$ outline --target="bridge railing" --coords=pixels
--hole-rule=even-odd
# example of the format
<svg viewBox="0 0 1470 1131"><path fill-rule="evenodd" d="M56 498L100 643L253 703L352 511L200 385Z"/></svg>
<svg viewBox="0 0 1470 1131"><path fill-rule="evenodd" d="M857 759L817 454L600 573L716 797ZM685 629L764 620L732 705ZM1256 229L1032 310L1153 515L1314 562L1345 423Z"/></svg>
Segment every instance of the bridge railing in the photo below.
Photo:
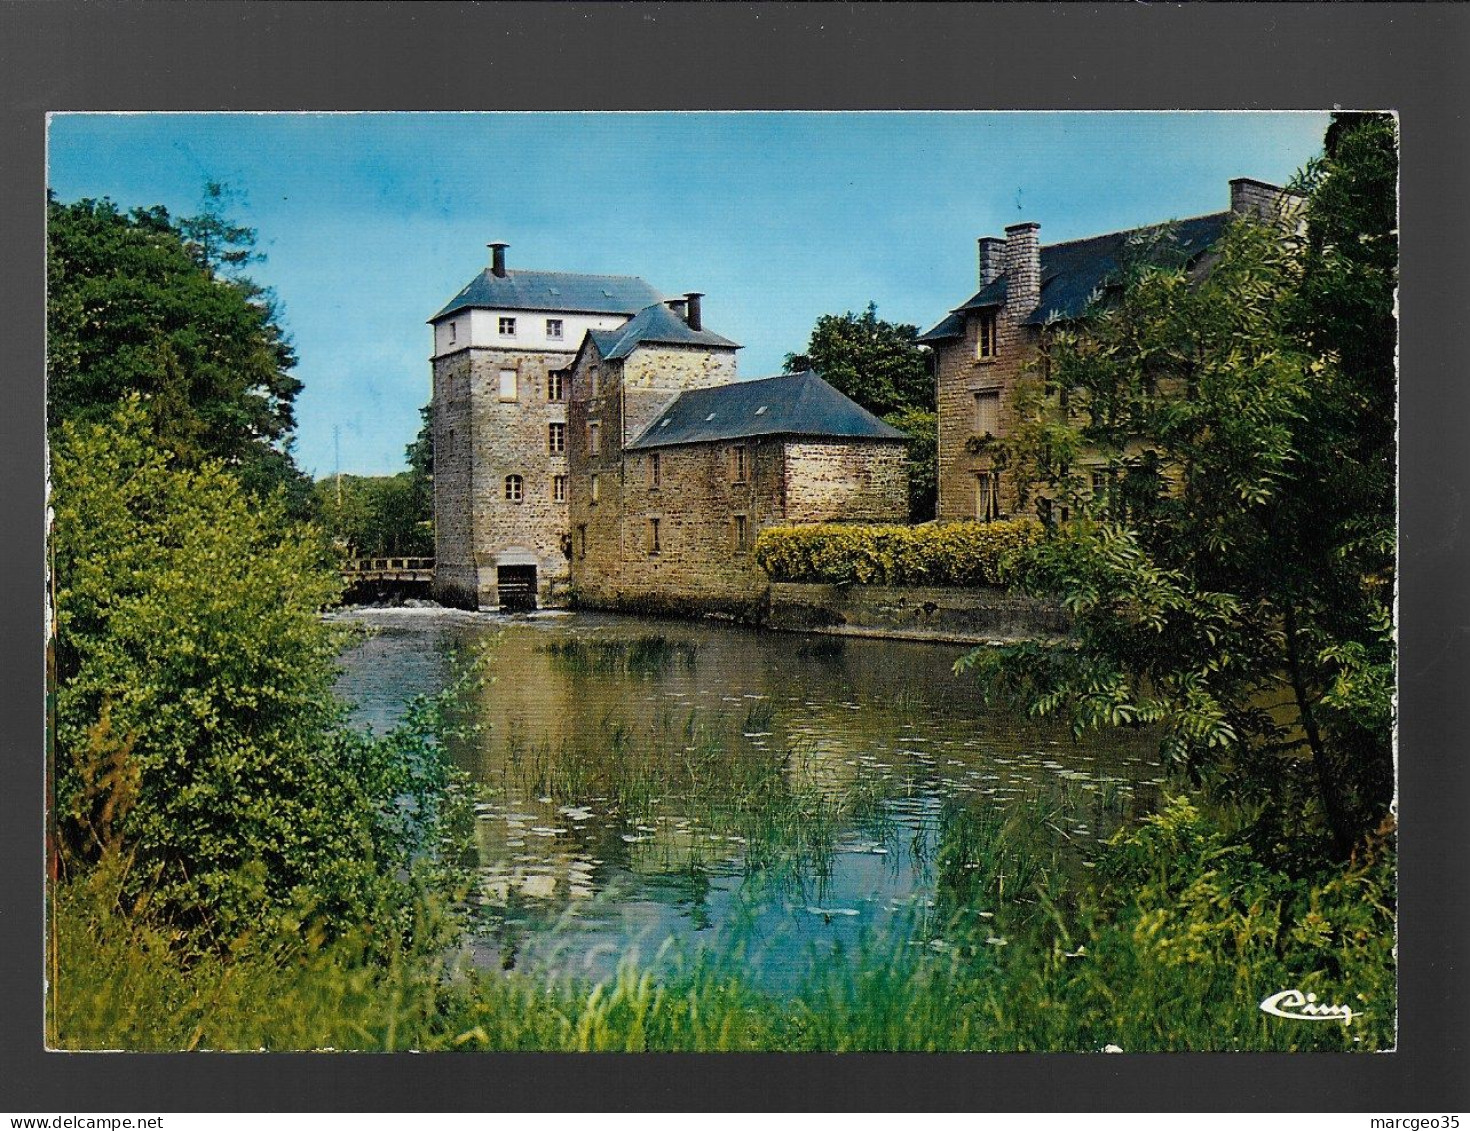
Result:
<svg viewBox="0 0 1470 1131"><path fill-rule="evenodd" d="M349 559L343 562L342 572L348 575L387 572L412 572L433 571L435 561L434 557L378 557Z"/></svg>

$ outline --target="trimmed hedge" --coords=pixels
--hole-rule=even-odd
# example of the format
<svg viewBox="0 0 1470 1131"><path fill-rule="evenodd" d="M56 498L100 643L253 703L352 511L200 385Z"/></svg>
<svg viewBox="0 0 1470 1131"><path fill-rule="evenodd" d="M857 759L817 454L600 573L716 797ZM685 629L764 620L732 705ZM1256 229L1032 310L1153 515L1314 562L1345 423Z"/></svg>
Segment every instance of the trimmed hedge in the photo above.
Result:
<svg viewBox="0 0 1470 1131"><path fill-rule="evenodd" d="M1011 562L1019 553L1041 539L1042 527L1032 519L989 522L965 522L919 525L815 524L775 527L761 532L755 546L756 560L774 581L903 586L998 586L1006 583Z"/></svg>

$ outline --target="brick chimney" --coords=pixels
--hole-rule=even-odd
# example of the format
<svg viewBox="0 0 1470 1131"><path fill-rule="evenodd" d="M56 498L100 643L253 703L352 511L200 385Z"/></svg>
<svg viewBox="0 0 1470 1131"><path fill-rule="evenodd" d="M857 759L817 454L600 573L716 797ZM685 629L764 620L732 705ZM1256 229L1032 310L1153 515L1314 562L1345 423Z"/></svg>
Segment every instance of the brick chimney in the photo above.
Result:
<svg viewBox="0 0 1470 1131"><path fill-rule="evenodd" d="M1003 273L1005 262L1004 255L1007 240L998 237L986 236L977 239L978 250L979 284L982 288L994 281Z"/></svg>
<svg viewBox="0 0 1470 1131"><path fill-rule="evenodd" d="M686 292L687 312L686 322L690 329L696 331L702 330L702 319L701 300L703 296L703 292Z"/></svg>
<svg viewBox="0 0 1470 1131"><path fill-rule="evenodd" d="M1236 178L1229 181L1230 191L1230 211L1235 214L1250 215L1262 220L1272 219L1281 213L1284 203L1292 196L1281 187L1249 178Z"/></svg>
<svg viewBox="0 0 1470 1131"><path fill-rule="evenodd" d="M1009 226L1005 229L1004 264L1007 281L1006 307L1017 318L1032 312L1039 305L1041 278L1039 234L1040 223L1026 222Z"/></svg>
<svg viewBox="0 0 1470 1131"><path fill-rule="evenodd" d="M498 241L487 244L492 252L492 274L500 279L507 276L505 250L510 244Z"/></svg>

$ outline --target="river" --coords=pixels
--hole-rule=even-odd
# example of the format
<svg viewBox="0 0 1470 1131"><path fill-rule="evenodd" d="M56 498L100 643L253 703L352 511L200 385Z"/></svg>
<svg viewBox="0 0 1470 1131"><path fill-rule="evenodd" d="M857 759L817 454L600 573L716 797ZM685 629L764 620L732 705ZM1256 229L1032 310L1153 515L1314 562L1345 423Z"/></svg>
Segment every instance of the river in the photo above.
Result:
<svg viewBox="0 0 1470 1131"><path fill-rule="evenodd" d="M473 778L484 922L473 943L479 964L602 979L626 956L645 962L687 960L701 949L738 961L744 975L777 985L800 976L814 957L881 939L942 947L944 919L959 913L987 918L987 905L1040 868L1064 878L1082 875L1102 839L1155 805L1162 774L1154 741L1114 731L1074 741L1068 730L987 706L975 678L951 671L964 649L947 645L777 634L726 626L589 613L542 612L518 617L437 609L359 609L338 615L369 625L374 635L345 654L338 691L353 705L355 724L382 732L398 719L409 696L438 692L451 679L455 655L484 652L490 678L469 704L480 733L455 743L454 757ZM985 877L984 888L965 887L971 874Z"/></svg>

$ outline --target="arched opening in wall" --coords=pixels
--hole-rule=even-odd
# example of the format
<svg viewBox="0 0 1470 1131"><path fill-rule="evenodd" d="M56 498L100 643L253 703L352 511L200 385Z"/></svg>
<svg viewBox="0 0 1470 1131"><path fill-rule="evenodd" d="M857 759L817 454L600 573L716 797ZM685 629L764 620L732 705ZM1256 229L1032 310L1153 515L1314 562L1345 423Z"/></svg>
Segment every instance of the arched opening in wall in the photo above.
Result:
<svg viewBox="0 0 1470 1131"><path fill-rule="evenodd" d="M528 551L517 547L506 550L497 556L497 598L499 609L506 612L530 611L537 608L537 568L535 555Z"/></svg>

